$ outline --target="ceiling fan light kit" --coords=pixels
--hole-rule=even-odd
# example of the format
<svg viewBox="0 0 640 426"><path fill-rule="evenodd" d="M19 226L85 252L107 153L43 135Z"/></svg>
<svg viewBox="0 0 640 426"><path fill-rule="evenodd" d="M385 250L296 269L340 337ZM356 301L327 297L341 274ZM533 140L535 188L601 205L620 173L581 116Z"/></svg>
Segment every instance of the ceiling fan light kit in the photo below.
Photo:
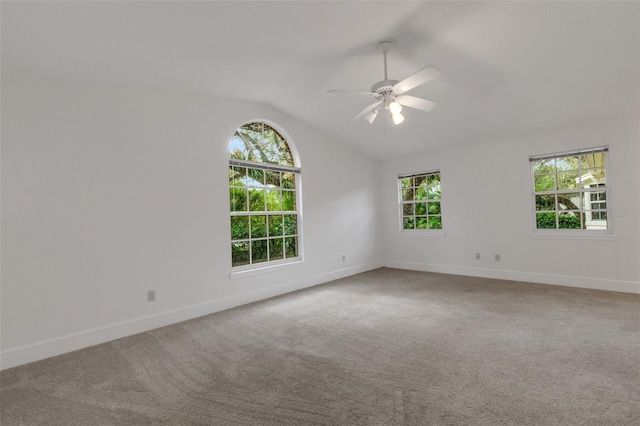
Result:
<svg viewBox="0 0 640 426"><path fill-rule="evenodd" d="M392 119L395 125L397 125L403 122L404 120L404 116L400 113L395 113L397 114L392 114Z"/></svg>
<svg viewBox="0 0 640 426"><path fill-rule="evenodd" d="M396 102L391 102L389 106L389 109L392 114L399 114L402 110L402 106Z"/></svg>
<svg viewBox="0 0 640 426"><path fill-rule="evenodd" d="M427 66L401 81L389 79L387 71L387 54L389 50L395 43L391 40L383 40L378 44L378 48L382 48L384 60L384 80L378 82L373 85L370 92L365 92L342 90L330 90L329 93L366 95L374 98L375 102L369 105L358 114L351 119L354 120L363 118L372 125L381 107L387 110L391 113L394 124L397 125L404 121L404 117L401 112L403 105L408 107L425 111L431 111L438 103L404 94L410 90L425 83L441 74L439 70L432 66Z"/></svg>

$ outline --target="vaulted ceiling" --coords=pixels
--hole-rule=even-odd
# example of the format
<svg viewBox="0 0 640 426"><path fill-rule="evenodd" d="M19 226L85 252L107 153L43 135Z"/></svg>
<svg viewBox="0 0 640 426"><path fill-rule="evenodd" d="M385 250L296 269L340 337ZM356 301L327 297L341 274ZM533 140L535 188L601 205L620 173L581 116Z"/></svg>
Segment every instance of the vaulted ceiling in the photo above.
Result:
<svg viewBox="0 0 640 426"><path fill-rule="evenodd" d="M2 73L48 75L69 80L146 87L267 103L376 158L398 157L449 146L473 143L592 120L637 113L640 95L640 2L488 2L480 1L410 2L406 1L188 2L2 2ZM366 97L326 94L329 89L367 90L383 77L383 60L376 44L389 37L397 42L389 54L389 78L400 80L429 64L441 69L442 75L410 93L440 103L432 112L404 109L406 121L397 127L382 113L371 126L365 120L349 121L372 100Z"/></svg>

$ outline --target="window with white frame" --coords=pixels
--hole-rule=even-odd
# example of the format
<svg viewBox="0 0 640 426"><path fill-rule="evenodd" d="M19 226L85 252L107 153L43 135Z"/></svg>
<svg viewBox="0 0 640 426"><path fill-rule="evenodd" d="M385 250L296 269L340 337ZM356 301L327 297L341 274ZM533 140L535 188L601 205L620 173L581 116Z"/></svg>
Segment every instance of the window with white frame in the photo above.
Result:
<svg viewBox="0 0 640 426"><path fill-rule="evenodd" d="M557 230L608 230L609 226L607 218L607 198L608 186L606 177L607 173L608 147L599 147L575 151L530 157L533 182L533 199L535 222L535 229L540 230L552 229Z"/></svg>
<svg viewBox="0 0 640 426"><path fill-rule="evenodd" d="M260 122L250 122L237 129L229 145L229 180L232 266L236 268L245 269L300 260L299 244L300 212L300 168L296 166L294 156L287 141L279 132L267 124Z"/></svg>
<svg viewBox="0 0 640 426"><path fill-rule="evenodd" d="M427 172L398 175L399 203L401 226L401 230L442 230L441 196L441 178L440 171L431 171Z"/></svg>

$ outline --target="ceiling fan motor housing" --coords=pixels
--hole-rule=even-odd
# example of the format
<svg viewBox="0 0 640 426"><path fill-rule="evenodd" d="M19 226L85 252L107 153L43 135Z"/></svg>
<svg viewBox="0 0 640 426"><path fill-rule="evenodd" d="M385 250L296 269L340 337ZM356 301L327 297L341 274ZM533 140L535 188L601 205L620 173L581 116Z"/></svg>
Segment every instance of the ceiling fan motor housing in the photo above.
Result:
<svg viewBox="0 0 640 426"><path fill-rule="evenodd" d="M371 92L374 92L379 94L383 94L386 92L390 92L395 84L396 84L400 81L395 80L391 80L387 79L388 80L383 80L374 84L371 88Z"/></svg>

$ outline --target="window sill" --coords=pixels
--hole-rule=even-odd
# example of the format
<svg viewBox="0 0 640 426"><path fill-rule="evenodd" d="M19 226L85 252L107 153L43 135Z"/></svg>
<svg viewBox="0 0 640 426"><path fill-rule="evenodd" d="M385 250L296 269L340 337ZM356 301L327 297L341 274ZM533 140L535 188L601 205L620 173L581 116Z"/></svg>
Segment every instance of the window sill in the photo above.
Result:
<svg viewBox="0 0 640 426"><path fill-rule="evenodd" d="M270 265L261 267L255 267L248 269L239 270L230 272L229 276L231 280L244 278L268 273L289 269L301 266L304 262L301 258L293 261L274 265Z"/></svg>
<svg viewBox="0 0 640 426"><path fill-rule="evenodd" d="M444 230L402 230L399 232L400 236L413 237L444 237L445 235Z"/></svg>
<svg viewBox="0 0 640 426"><path fill-rule="evenodd" d="M586 231L586 233L563 232L559 233L555 232L554 233L538 232L531 232L529 235L530 238L539 239L545 239L588 240L616 240L616 236L612 232L602 231L604 232L592 231Z"/></svg>

